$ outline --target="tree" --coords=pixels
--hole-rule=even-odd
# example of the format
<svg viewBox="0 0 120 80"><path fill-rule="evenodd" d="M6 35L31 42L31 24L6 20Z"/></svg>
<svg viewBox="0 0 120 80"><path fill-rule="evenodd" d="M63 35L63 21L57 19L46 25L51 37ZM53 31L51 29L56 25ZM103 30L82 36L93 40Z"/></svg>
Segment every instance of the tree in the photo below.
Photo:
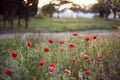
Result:
<svg viewBox="0 0 120 80"><path fill-rule="evenodd" d="M55 4L51 3L50 4L44 5L41 9L43 15L47 17L52 17L53 13L56 12L56 8L55 7L54 8Z"/></svg>
<svg viewBox="0 0 120 80"><path fill-rule="evenodd" d="M31 17L35 16L35 15L37 12L37 8L38 0L23 0L21 4L19 5L19 9L17 13L18 19L18 24L20 27L20 22L21 18L25 19L25 27L27 30L28 26L28 22L30 16Z"/></svg>
<svg viewBox="0 0 120 80"><path fill-rule="evenodd" d="M77 13L77 18L78 16L78 14L81 9L81 6L76 4L73 4L73 7L70 8L71 10Z"/></svg>
<svg viewBox="0 0 120 80"><path fill-rule="evenodd" d="M116 19L116 15L119 11L120 13L120 0L111 0L112 4L112 11L114 15L115 20ZM118 14L119 16L120 19L120 14Z"/></svg>
<svg viewBox="0 0 120 80"><path fill-rule="evenodd" d="M52 17L53 13L57 12L59 18L59 15L60 11L58 10L60 7L60 6L65 4L72 3L71 1L65 0L50 0L52 1L48 4L43 6L41 9L43 15L48 17ZM58 4L54 3L54 1L58 1L59 3Z"/></svg>
<svg viewBox="0 0 120 80"><path fill-rule="evenodd" d="M110 0L98 0L98 3L94 5L93 4L92 11L94 12L98 12L100 17L104 17L108 18L108 17L110 13L110 9L112 8Z"/></svg>
<svg viewBox="0 0 120 80"><path fill-rule="evenodd" d="M38 0L2 0L0 4L0 8L1 6L0 11L1 9L0 13L3 17L3 21L4 25L3 24L4 28L6 26L6 22L7 20L10 24L10 28L13 29L13 22L15 17L18 16L18 23L20 26L20 19L23 18L25 19L26 24L25 25L27 29L28 25L28 17L33 16L36 14L37 10L37 8Z"/></svg>
<svg viewBox="0 0 120 80"><path fill-rule="evenodd" d="M6 26L6 21L9 21L10 23L10 28L13 28L13 25L14 17L18 9L18 6L19 4L18 0L2 0L1 2L1 6L2 10L1 13L3 17L4 27ZM7 5L6 6L6 4L7 4Z"/></svg>

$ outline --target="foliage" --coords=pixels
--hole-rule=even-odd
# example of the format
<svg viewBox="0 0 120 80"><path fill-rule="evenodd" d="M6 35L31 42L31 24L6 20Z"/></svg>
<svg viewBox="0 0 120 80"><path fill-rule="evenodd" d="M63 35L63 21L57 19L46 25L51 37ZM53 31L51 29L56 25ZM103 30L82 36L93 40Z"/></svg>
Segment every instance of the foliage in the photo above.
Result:
<svg viewBox="0 0 120 80"><path fill-rule="evenodd" d="M117 7L119 8L120 6L120 1L118 0L111 0L112 4Z"/></svg>
<svg viewBox="0 0 120 80"><path fill-rule="evenodd" d="M58 3L53 2L57 0L51 0L49 4L48 2L48 4L43 6L41 9L43 15L47 17L52 17L53 13L55 13L56 12L58 16L59 19L59 13L64 11L64 10L68 8L59 9L64 5L66 4L70 4L73 5L69 8L67 9L70 9L75 12L80 12L78 11L82 10L80 5L76 4L71 1L65 0L58 0Z"/></svg>
<svg viewBox="0 0 120 80"><path fill-rule="evenodd" d="M112 4L112 10L114 14L115 14L120 12L120 0L111 0ZM119 16L120 18L120 14L118 14Z"/></svg>
<svg viewBox="0 0 120 80"><path fill-rule="evenodd" d="M93 4L92 11L94 12L98 12L100 15L100 17L108 17L109 13L110 15L110 10L112 7L109 1L110 0L98 0L98 4L97 2L94 6Z"/></svg>
<svg viewBox="0 0 120 80"><path fill-rule="evenodd" d="M10 24L9 27L12 28L13 28L13 25L14 19L17 15L19 22L20 25L20 19L23 18L24 18L26 22L26 26L25 26L27 29L28 25L28 19L30 16L34 16L37 12L37 8L38 0L2 0L0 4L0 16L1 16L4 18L2 19L4 23L3 24L5 25L1 25L5 28L6 26L6 22L7 20Z"/></svg>
<svg viewBox="0 0 120 80"><path fill-rule="evenodd" d="M1 68L0 77L1 80L80 80L89 80L87 79L94 80L106 80L102 78L108 78L111 80L119 80L120 62L119 63L120 55L119 56L120 48L119 50L120 46L120 41L118 37L114 36L109 37L107 36L93 35L95 36L81 37L79 33L75 33L74 36L71 36L66 38L62 37L57 39L52 38L36 37L31 37L24 39L17 38L5 40L0 40L0 45L3 47L0 47L1 51L0 54L1 58L0 59L1 63L0 68ZM54 68L55 68L53 73L50 73L48 69L50 64L54 66ZM13 74L9 75L7 75L3 72L6 70L11 70ZM16 57L11 57L11 52L12 52L14 51L19 55ZM45 46L46 48L47 46L50 50L47 52L44 51ZM44 61L44 66L43 64Z"/></svg>
<svg viewBox="0 0 120 80"><path fill-rule="evenodd" d="M47 17L52 17L53 14L56 10L55 6L54 8L55 4L46 4L48 5L44 5L41 9L43 15Z"/></svg>
<svg viewBox="0 0 120 80"><path fill-rule="evenodd" d="M114 19L116 19L117 15L118 15L120 19L120 13L119 15L120 9L120 1L118 0L107 0L111 3L109 3L111 6L110 12L114 14Z"/></svg>

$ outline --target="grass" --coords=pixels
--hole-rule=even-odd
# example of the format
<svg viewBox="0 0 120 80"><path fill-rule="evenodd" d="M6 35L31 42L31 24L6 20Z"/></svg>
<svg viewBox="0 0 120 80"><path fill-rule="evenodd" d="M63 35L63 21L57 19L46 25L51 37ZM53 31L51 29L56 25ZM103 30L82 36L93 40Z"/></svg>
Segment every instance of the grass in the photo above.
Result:
<svg viewBox="0 0 120 80"><path fill-rule="evenodd" d="M49 38L38 37L34 36L25 39L21 39L18 37L11 39L6 39L0 40L0 57L1 55L0 62L0 80L101 80L102 79L102 75L105 74L104 77L108 77L111 80L118 80L120 79L119 75L120 71L120 54L119 56L120 48L120 37L115 36L111 37L101 36L97 35L97 39L93 39L94 34L93 36L89 36L90 40L86 42L86 37L76 36L70 36L69 38L65 38L53 39L54 41L53 43L49 43L48 40ZM54 63L57 65L54 67L53 73L52 73L47 69L51 66L48 65L52 63ZM14 58L10 57L11 52L12 52L15 51L18 55L18 56ZM12 71L12 75L7 75L3 72L6 70L10 70ZM29 40L32 44L33 45L29 47L25 45ZM89 56L89 59L85 60L83 57L85 54ZM51 50L47 52L43 50L46 46L47 47ZM74 43L72 44L76 46L71 49L70 48L70 43ZM45 63L42 67L39 63L41 60ZM64 44L60 45L59 41L62 41L60 40L64 40ZM71 73L67 72L69 73L64 72L65 69L68 69ZM86 70L91 72L89 74L85 74ZM77 60L73 61L70 61L74 58ZM97 56L102 55L101 59ZM98 61L97 65L94 61Z"/></svg>
<svg viewBox="0 0 120 80"><path fill-rule="evenodd" d="M31 18L29 22L29 26L28 31L32 31L45 32L59 32L72 31L76 31L91 30L114 30L118 28L119 25L120 27L120 25L119 21L115 20L106 19L94 18L90 19L84 18L45 18L41 19L37 18ZM16 20L14 25L15 27L16 32L17 31L24 31L24 21L22 21L22 25L19 27L17 26L17 22Z"/></svg>

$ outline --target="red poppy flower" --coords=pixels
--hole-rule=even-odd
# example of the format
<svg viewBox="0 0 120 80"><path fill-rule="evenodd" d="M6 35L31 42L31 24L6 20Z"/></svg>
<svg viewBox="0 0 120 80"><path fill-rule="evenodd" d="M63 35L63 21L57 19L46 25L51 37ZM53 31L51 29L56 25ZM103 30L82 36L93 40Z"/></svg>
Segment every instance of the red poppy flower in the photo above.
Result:
<svg viewBox="0 0 120 80"><path fill-rule="evenodd" d="M114 67L114 65L113 64L109 64L110 67Z"/></svg>
<svg viewBox="0 0 120 80"><path fill-rule="evenodd" d="M88 61L89 57L88 55L84 55L83 57L86 61L87 59Z"/></svg>
<svg viewBox="0 0 120 80"><path fill-rule="evenodd" d="M12 71L10 70L6 70L5 69L4 74L9 75L13 74L12 73Z"/></svg>
<svg viewBox="0 0 120 80"><path fill-rule="evenodd" d="M18 56L19 55L15 52L11 52L10 55L13 59L14 58Z"/></svg>
<svg viewBox="0 0 120 80"><path fill-rule="evenodd" d="M93 63L97 65L98 64L100 63L98 62L97 60Z"/></svg>
<svg viewBox="0 0 120 80"><path fill-rule="evenodd" d="M55 67L57 65L55 63L51 63L50 65L49 63L49 67Z"/></svg>
<svg viewBox="0 0 120 80"><path fill-rule="evenodd" d="M78 36L78 33L73 33L73 36Z"/></svg>
<svg viewBox="0 0 120 80"><path fill-rule="evenodd" d="M93 35L93 39L96 39L97 38L96 34L94 37Z"/></svg>
<svg viewBox="0 0 120 80"><path fill-rule="evenodd" d="M64 72L66 74L71 74L71 71L67 69L65 69Z"/></svg>
<svg viewBox="0 0 120 80"><path fill-rule="evenodd" d="M55 68L53 67L49 67L48 70L50 74L54 72Z"/></svg>
<svg viewBox="0 0 120 80"><path fill-rule="evenodd" d="M85 40L88 41L90 40L90 37L86 37Z"/></svg>
<svg viewBox="0 0 120 80"><path fill-rule="evenodd" d="M49 43L53 43L55 41L53 39L49 39L48 41Z"/></svg>
<svg viewBox="0 0 120 80"><path fill-rule="evenodd" d="M90 75L91 73L91 71L89 70L87 71L85 71L84 74L86 75Z"/></svg>
<svg viewBox="0 0 120 80"><path fill-rule="evenodd" d="M59 41L60 45L64 44L64 40L61 40Z"/></svg>
<svg viewBox="0 0 120 80"><path fill-rule="evenodd" d="M44 52L49 52L49 48L47 47L45 47L44 50Z"/></svg>
<svg viewBox="0 0 120 80"><path fill-rule="evenodd" d="M103 73L102 72L101 77L102 79L105 80L111 80Z"/></svg>
<svg viewBox="0 0 120 80"><path fill-rule="evenodd" d="M32 47L32 44L29 40L26 44L26 46L30 47L31 45Z"/></svg>
<svg viewBox="0 0 120 80"><path fill-rule="evenodd" d="M71 60L72 62L76 62L76 58L72 58Z"/></svg>
<svg viewBox="0 0 120 80"><path fill-rule="evenodd" d="M44 64L44 61L40 61L39 64L41 66L45 65Z"/></svg>
<svg viewBox="0 0 120 80"><path fill-rule="evenodd" d="M70 50L71 49L75 48L75 44L74 43L70 43L69 46Z"/></svg>
<svg viewBox="0 0 120 80"><path fill-rule="evenodd" d="M102 54L99 54L98 57L100 59L104 58L103 57Z"/></svg>

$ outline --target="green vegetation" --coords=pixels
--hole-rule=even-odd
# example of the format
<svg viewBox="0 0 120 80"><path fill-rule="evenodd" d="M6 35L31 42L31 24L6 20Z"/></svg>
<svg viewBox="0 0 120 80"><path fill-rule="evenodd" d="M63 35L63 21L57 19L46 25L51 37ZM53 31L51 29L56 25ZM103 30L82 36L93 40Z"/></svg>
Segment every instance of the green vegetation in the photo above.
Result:
<svg viewBox="0 0 120 80"><path fill-rule="evenodd" d="M120 38L115 36L110 37L100 36L94 36L93 40L93 36L85 37L80 37L76 35L68 38L57 39L53 39L49 40L49 43L47 38L39 37L32 37L24 39L21 39L17 37L13 39L6 39L0 40L0 57L1 55L0 62L0 80L80 80L103 80L105 79L102 79L107 77L111 80L119 80L120 66L120 54L119 56L120 50ZM49 68L51 63L53 63L57 66L53 66L54 70L50 72ZM50 50L47 52L43 50L47 46ZM18 55L19 56L11 55L14 50ZM6 70L9 70L13 73L5 73ZM26 47L26 42L27 42L30 41L28 45ZM89 55L88 59L87 56L85 59L85 55ZM43 61L42 64L38 62ZM69 69L67 70L65 72L65 69ZM31 41L32 45L30 43Z"/></svg>
<svg viewBox="0 0 120 80"><path fill-rule="evenodd" d="M120 22L116 20L111 20L96 18L91 19L83 18L45 18L41 19L37 18L32 18L31 20L30 18L28 31L32 31L47 32L57 32L72 31L76 31L91 30L112 30L117 29L117 28L120 24ZM23 26L24 26L24 21L22 21L22 23L21 27L18 27L17 25L17 21L15 21L15 29L13 30L18 31L23 31L25 30Z"/></svg>

